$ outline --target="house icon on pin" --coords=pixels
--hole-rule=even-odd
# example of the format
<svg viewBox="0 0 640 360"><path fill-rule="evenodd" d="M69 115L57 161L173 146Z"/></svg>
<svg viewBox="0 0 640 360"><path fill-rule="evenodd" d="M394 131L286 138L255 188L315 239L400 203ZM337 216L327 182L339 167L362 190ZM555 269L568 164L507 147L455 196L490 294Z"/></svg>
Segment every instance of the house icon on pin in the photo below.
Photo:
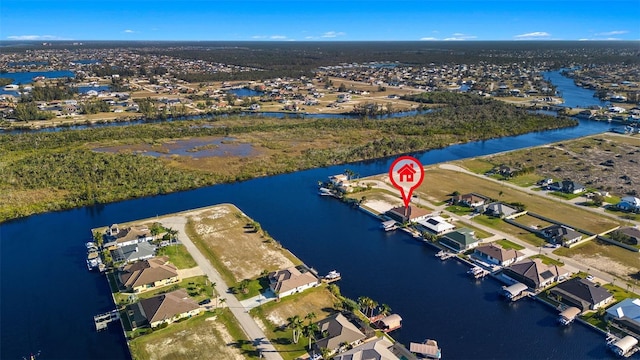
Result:
<svg viewBox="0 0 640 360"><path fill-rule="evenodd" d="M396 171L399 174L401 183L402 182L414 182L413 178L415 173L417 172L413 167L414 164L406 164Z"/></svg>

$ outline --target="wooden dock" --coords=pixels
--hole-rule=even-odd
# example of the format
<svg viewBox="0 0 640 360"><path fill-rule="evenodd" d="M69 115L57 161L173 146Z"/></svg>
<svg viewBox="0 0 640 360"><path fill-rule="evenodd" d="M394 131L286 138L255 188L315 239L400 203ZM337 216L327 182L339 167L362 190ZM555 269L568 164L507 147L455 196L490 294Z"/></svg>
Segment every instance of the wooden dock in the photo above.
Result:
<svg viewBox="0 0 640 360"><path fill-rule="evenodd" d="M118 311L116 310L112 310L112 311L94 316L94 322L96 327L96 331L100 331L105 329L107 328L109 323L111 322L120 320L120 315Z"/></svg>

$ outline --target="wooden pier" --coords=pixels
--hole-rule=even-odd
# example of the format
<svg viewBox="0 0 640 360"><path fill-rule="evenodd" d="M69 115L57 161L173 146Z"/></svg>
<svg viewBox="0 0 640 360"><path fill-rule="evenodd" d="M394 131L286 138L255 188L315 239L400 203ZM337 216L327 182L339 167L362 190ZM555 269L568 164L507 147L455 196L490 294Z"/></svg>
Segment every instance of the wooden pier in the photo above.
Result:
<svg viewBox="0 0 640 360"><path fill-rule="evenodd" d="M94 316L94 322L96 327L96 331L100 331L105 329L107 328L109 323L111 322L120 320L120 315L118 311L116 310L112 310L112 311Z"/></svg>

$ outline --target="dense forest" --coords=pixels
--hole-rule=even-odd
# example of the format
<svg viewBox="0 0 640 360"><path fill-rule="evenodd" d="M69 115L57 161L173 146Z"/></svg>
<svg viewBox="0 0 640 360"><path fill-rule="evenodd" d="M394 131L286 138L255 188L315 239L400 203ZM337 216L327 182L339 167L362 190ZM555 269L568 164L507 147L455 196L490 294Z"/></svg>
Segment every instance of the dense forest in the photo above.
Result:
<svg viewBox="0 0 640 360"><path fill-rule="evenodd" d="M41 212L171 192L224 182L229 182L309 168L382 157L442 147L449 144L524 133L531 131L577 125L572 119L538 115L495 101L482 105L474 103L462 104L463 100L459 99L432 113L406 118L385 120L361 119L283 119L230 117L196 121L183 121L50 132L0 135L0 221ZM220 137L227 136L243 139L262 151L262 156L220 158L216 166L204 168L190 167L189 162L170 157L152 157L129 152L96 152L95 147L123 144L146 144L157 145L172 139L181 139L207 136ZM335 139L329 145L325 139Z"/></svg>

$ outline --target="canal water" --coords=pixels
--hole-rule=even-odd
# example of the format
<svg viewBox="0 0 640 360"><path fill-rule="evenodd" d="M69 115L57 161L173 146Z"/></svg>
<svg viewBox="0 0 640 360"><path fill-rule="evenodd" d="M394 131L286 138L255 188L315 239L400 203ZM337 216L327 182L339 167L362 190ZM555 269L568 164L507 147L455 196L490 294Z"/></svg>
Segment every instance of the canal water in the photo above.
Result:
<svg viewBox="0 0 640 360"><path fill-rule="evenodd" d="M609 357L602 335L578 323L562 329L555 324L556 312L534 301L525 299L515 304L507 303L499 297L500 284L491 279L472 281L466 274L467 267L451 260L443 262L434 257L434 250L400 232L386 233L379 229L379 222L372 217L332 199L316 195L317 182L348 168L363 176L386 172L393 159L388 158L316 169L175 193L39 215L0 224L0 310L1 326L0 359L20 359L40 350L42 359L127 359L126 344L118 326L111 326L107 332L95 333L91 316L112 309L108 285L104 276L86 271L84 243L90 238L91 228L222 203L234 203L307 264L324 273L335 269L342 273L341 290L348 297L367 296L386 304L403 317L403 328L392 335L405 345L431 338L439 341L446 359L600 359ZM607 131L608 124L581 120L580 126L452 146L446 148L415 154L424 164L429 164L539 145Z"/></svg>

